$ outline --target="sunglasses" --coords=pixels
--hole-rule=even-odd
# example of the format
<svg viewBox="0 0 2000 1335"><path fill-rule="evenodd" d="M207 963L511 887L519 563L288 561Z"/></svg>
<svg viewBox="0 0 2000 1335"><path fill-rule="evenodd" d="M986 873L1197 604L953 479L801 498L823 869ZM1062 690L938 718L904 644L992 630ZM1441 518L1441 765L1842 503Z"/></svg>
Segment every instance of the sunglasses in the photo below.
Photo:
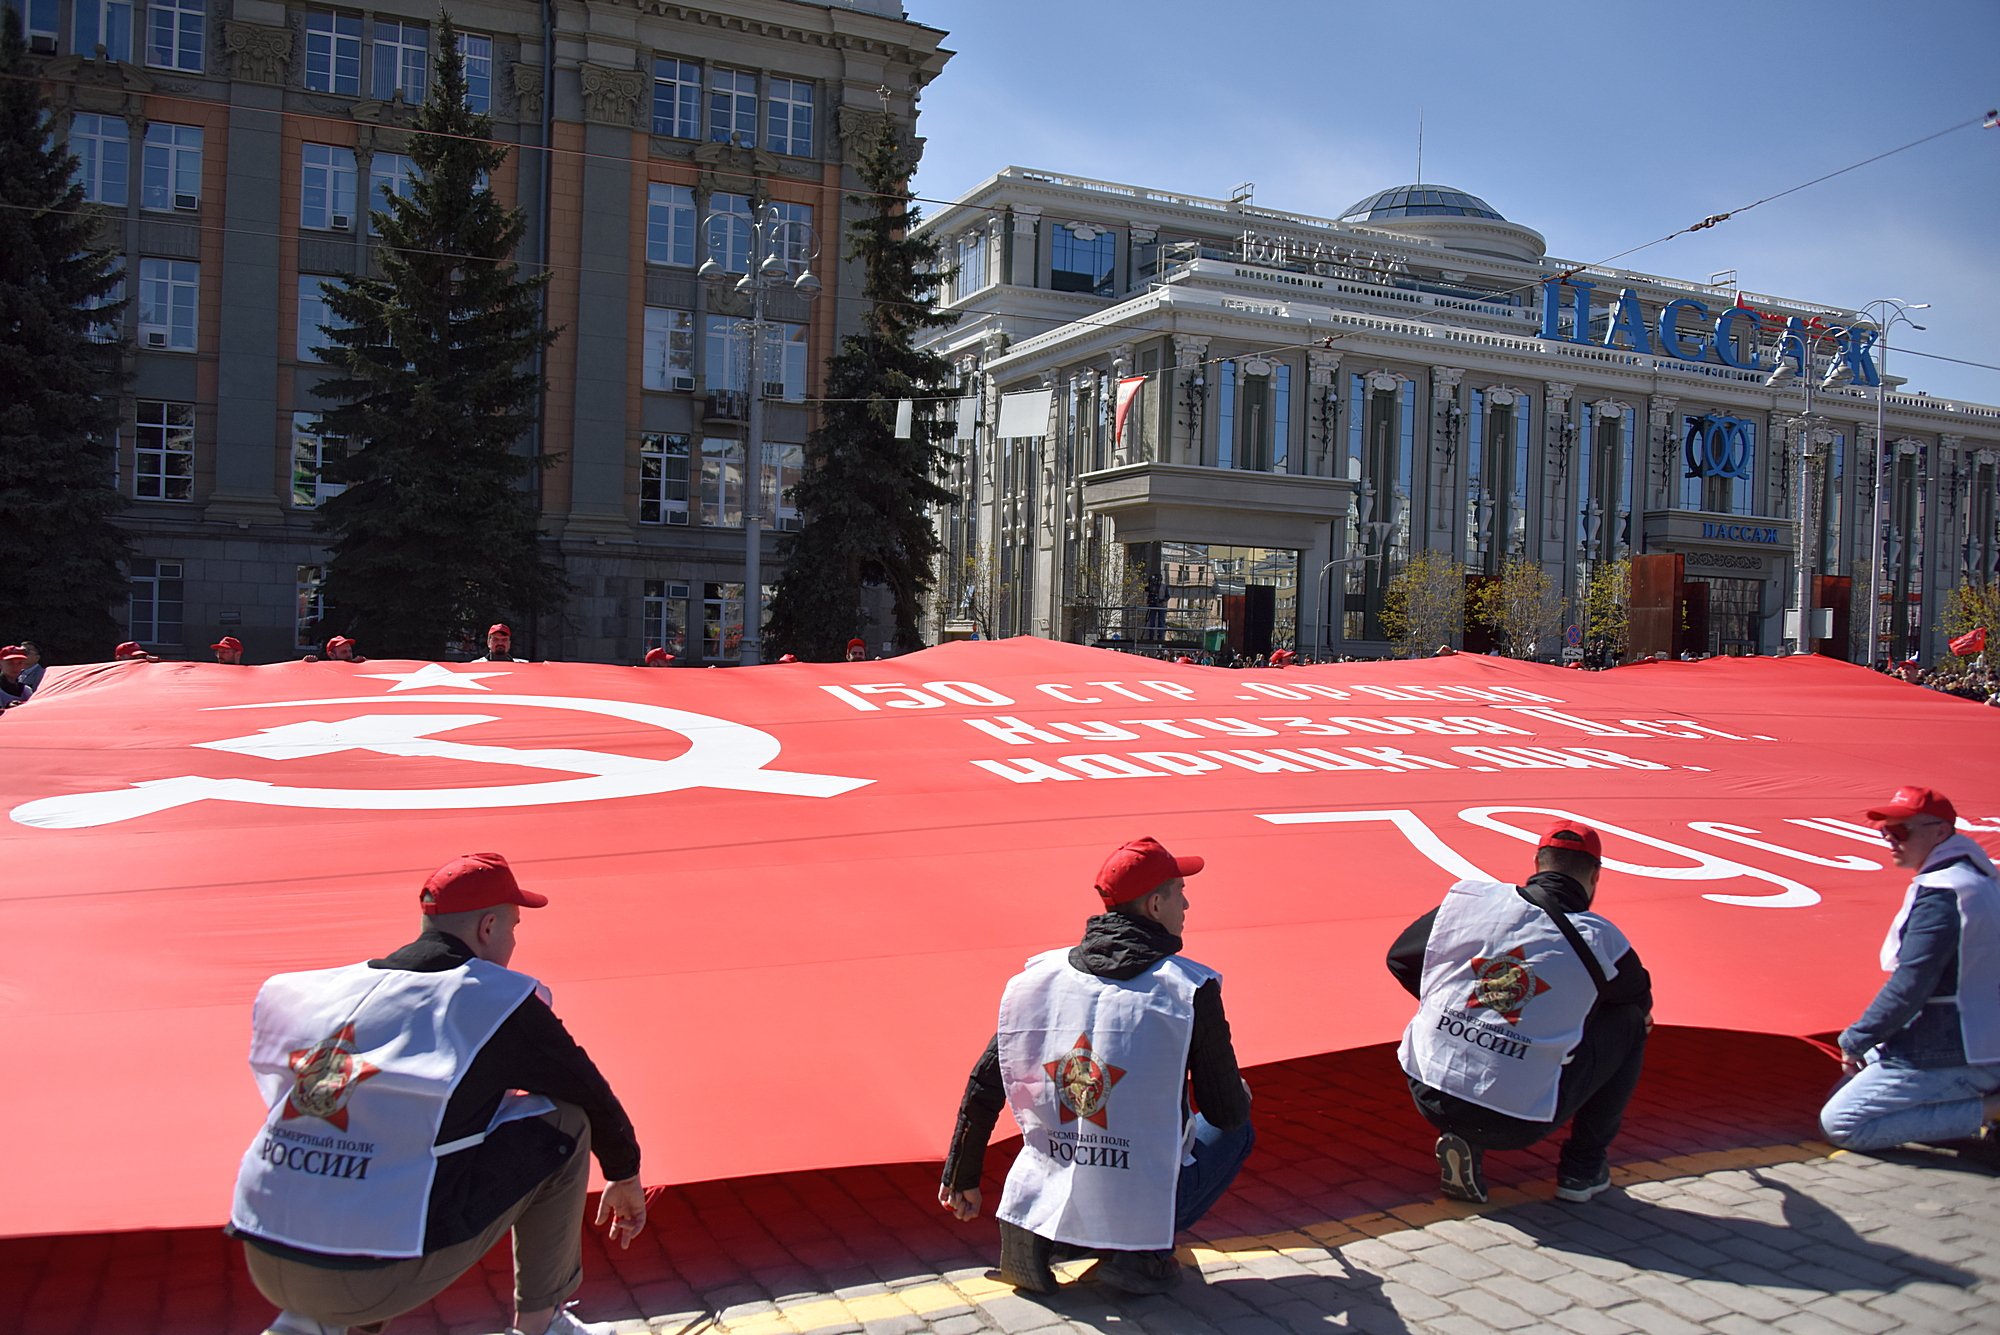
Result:
<svg viewBox="0 0 2000 1335"><path fill-rule="evenodd" d="M1880 828L1885 837L1892 842L1899 843L1908 841L1913 831L1924 829L1938 822L1924 822L1919 824L1903 823L1884 824Z"/></svg>

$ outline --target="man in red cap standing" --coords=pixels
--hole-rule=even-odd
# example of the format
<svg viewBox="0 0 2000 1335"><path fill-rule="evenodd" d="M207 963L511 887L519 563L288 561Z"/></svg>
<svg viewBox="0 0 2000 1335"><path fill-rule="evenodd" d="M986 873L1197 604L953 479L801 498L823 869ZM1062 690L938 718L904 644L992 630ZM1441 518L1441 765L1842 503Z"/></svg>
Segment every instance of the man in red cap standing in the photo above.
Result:
<svg viewBox="0 0 2000 1335"><path fill-rule="evenodd" d="M644 655L643 666L657 668L670 667L675 661L675 655L671 654L663 647L656 646L648 649Z"/></svg>
<svg viewBox="0 0 2000 1335"><path fill-rule="evenodd" d="M996 1211L1001 1239L1000 1277L1018 1289L1045 1294L1056 1288L1050 1261L1058 1254L1099 1256L1095 1277L1130 1293L1160 1293L1180 1280L1172 1239L1208 1211L1234 1178L1253 1144L1249 1090L1238 1069L1216 972L1179 956L1188 904L1184 879L1203 870L1202 857L1175 857L1149 837L1120 846L1104 863L1094 884L1106 911L1089 919L1079 946L1038 955L1005 987L997 1030L969 1077L939 1192L940 1203L962 1221L975 1218L982 1208L981 1174L985 1149L1003 1103L1010 1107L1025 1136ZM1199 1113L1189 1113L1190 1084Z"/></svg>
<svg viewBox="0 0 2000 1335"><path fill-rule="evenodd" d="M1583 823L1567 819L1552 826L1539 838L1535 872L1522 887L1471 879L1452 885L1439 908L1416 920L1390 948L1387 966L1420 1005L1398 1048L1417 1110L1441 1132L1436 1148L1445 1196L1480 1203L1487 1199L1483 1152L1527 1148L1568 1123L1569 1133L1558 1160L1558 1199L1586 1202L1610 1186L1608 1153L1640 1074L1652 1003L1650 976L1618 927L1591 910L1601 871L1601 836Z"/></svg>
<svg viewBox="0 0 2000 1335"><path fill-rule="evenodd" d="M503 623L495 623L489 627L486 637L487 654L471 661L480 662L523 662L527 660L516 659L511 652L511 628Z"/></svg>
<svg viewBox="0 0 2000 1335"><path fill-rule="evenodd" d="M270 978L260 991L254 1008L251 1062L268 1113L240 1166L229 1230L244 1242L248 1272L264 1296L282 1309L268 1335L334 1335L347 1328L368 1332L433 1298L513 1231L517 1335L589 1335L612 1328L582 1322L562 1305L581 1283L581 1232L590 1150L608 1181L595 1221L624 1247L645 1227L645 1198L639 1183L639 1149L630 1121L604 1078L551 1010L539 982L509 968L522 909L546 906L547 897L520 887L503 856L480 852L452 859L426 880L419 897L424 929L416 941L379 960Z"/></svg>
<svg viewBox="0 0 2000 1335"><path fill-rule="evenodd" d="M1946 797L1927 787L1903 786L1888 803L1864 813L1886 838L1895 865L1915 873L1883 943L1880 963L1889 976L1861 1017L1838 1037L1847 1079L1820 1113L1827 1139L1844 1148L1870 1150L1902 1144L1983 1138L1986 1154L2000 1149L1994 1118L2000 1118L2000 878L1986 849L1957 831L1955 807Z"/></svg>
<svg viewBox="0 0 2000 1335"><path fill-rule="evenodd" d="M217 663L223 665L242 665L243 647L241 640L234 636L223 636L211 646Z"/></svg>
<svg viewBox="0 0 2000 1335"><path fill-rule="evenodd" d="M845 662L867 661L867 653L865 641L858 637L850 639L847 643L845 651Z"/></svg>
<svg viewBox="0 0 2000 1335"><path fill-rule="evenodd" d="M24 678L31 658L22 646L9 645L0 650L0 710L26 703L35 687Z"/></svg>

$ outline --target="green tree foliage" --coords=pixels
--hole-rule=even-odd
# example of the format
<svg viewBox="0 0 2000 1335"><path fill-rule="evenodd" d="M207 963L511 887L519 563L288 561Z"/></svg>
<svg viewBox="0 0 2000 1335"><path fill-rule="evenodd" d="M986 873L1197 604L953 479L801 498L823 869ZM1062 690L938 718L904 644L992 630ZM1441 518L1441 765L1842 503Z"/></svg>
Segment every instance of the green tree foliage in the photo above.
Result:
<svg viewBox="0 0 2000 1335"><path fill-rule="evenodd" d="M415 119L414 189L374 214L380 277L347 275L324 290L339 326L327 326L325 359L339 371L319 392L335 404L321 415L327 433L347 439L350 452L333 477L350 485L322 508L320 523L331 550L324 593L330 610L326 628L354 635L373 656L435 658L491 620L546 615L564 594L564 580L540 549L534 495L522 483L546 458L523 450L540 384L531 359L557 335L538 326L538 295L548 276L522 279L511 258L524 226L521 212L503 206L485 186L509 150L490 143L491 119L466 108L464 66L451 21L440 15L437 60L430 95Z"/></svg>
<svg viewBox="0 0 2000 1335"><path fill-rule="evenodd" d="M863 583L884 583L893 595L897 650L921 648L920 620L940 544L926 508L952 499L939 480L949 459L950 424L921 406L907 440L894 435L898 402L937 397L952 377L948 361L914 346L921 331L949 326L956 319L935 309L941 269L937 242L909 234L919 218L906 187L914 158L887 119L856 166L866 193L849 196L858 216L849 228L850 255L864 266L863 294L872 307L864 329L845 338L829 362L823 423L807 440L803 475L794 492L802 526L780 544L784 570L773 600L765 644L770 653L790 651L805 659L836 660L859 625Z"/></svg>
<svg viewBox="0 0 2000 1335"><path fill-rule="evenodd" d="M1622 661L1629 648L1629 625L1631 560L1621 559L1594 565L1582 591L1582 605L1586 651L1591 663L1610 667Z"/></svg>
<svg viewBox="0 0 2000 1335"><path fill-rule="evenodd" d="M1537 657L1553 653L1559 638L1561 619L1568 602L1539 562L1522 557L1510 557L1504 564L1498 576L1480 587L1475 595L1472 617L1493 632L1504 653L1515 658Z"/></svg>
<svg viewBox="0 0 2000 1335"><path fill-rule="evenodd" d="M1381 617L1383 629L1402 657L1423 657L1434 653L1440 646L1453 646L1464 631L1466 568L1446 554L1426 549L1418 551L1387 584Z"/></svg>
<svg viewBox="0 0 2000 1335"><path fill-rule="evenodd" d="M1966 581L1951 590L1944 600L1938 628L1947 639L1956 638L1980 626L1987 627L1987 646L1981 654L1960 657L1952 655L1948 647L1942 651L1940 658L1965 668L1980 662L1990 669L2000 669L2000 583L1978 583Z"/></svg>
<svg viewBox="0 0 2000 1335"><path fill-rule="evenodd" d="M47 657L74 662L106 657L122 634L112 609L126 600L125 538L112 521L122 502L113 482L120 391L125 381L120 345L93 337L92 322L113 320L125 303L105 301L121 284L121 259L99 241L97 217L74 178L76 159L53 144L51 120L23 41L18 8L7 7L0 39L0 638L35 640Z"/></svg>

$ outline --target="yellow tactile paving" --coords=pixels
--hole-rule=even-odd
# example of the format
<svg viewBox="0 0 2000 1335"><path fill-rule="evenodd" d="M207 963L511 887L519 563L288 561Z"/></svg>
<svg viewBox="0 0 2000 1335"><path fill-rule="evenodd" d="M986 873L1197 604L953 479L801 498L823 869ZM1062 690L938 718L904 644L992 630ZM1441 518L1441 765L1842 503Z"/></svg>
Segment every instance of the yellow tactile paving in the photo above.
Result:
<svg viewBox="0 0 2000 1335"><path fill-rule="evenodd" d="M1497 1187L1484 1206L1448 1201L1423 1201L1266 1235L1232 1238L1178 1249L1183 1260L1201 1267L1231 1265L1263 1257L1282 1256L1297 1260L1320 1260L1336 1249L1363 1238L1404 1231L1446 1219L1473 1216L1552 1196L1552 1189L1531 1191ZM846 1299L832 1297L801 1300L773 1311L717 1323L717 1330L728 1335L797 1335L907 1315L927 1317L1014 1293L1012 1286L981 1276L972 1276ZM1706 1175L1725 1170L1759 1168L1825 1157L1834 1152L1825 1142L1809 1141L1672 1156L1663 1160L1622 1165L1613 1171L1615 1185ZM1072 1281L1095 1262L1084 1260L1056 1265L1057 1277Z"/></svg>

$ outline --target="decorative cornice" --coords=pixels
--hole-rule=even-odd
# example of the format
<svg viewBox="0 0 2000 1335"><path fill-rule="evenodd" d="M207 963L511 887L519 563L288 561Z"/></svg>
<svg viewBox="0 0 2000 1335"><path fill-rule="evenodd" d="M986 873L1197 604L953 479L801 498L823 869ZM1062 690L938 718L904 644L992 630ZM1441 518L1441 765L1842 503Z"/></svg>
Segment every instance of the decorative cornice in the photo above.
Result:
<svg viewBox="0 0 2000 1335"><path fill-rule="evenodd" d="M1184 370L1192 369L1199 366L1205 357L1210 340L1205 337L1175 334L1173 338L1173 342L1177 369Z"/></svg>
<svg viewBox="0 0 2000 1335"><path fill-rule="evenodd" d="M229 19L222 24L223 48L232 59L235 78L240 80L283 86L294 49L293 35L289 29Z"/></svg>
<svg viewBox="0 0 2000 1335"><path fill-rule="evenodd" d="M1464 368L1448 367L1432 367L1431 374L1433 396L1436 401L1451 398L1459 386L1465 374Z"/></svg>
<svg viewBox="0 0 2000 1335"><path fill-rule="evenodd" d="M688 157L700 168L699 185L706 192L722 191L747 194L760 201L767 193L762 183L780 172L779 156L762 149L748 149L732 144L705 141L694 148Z"/></svg>
<svg viewBox="0 0 2000 1335"><path fill-rule="evenodd" d="M639 70L617 68L584 62L580 67L581 93L586 121L626 128L635 127L641 96L645 90L645 78Z"/></svg>

